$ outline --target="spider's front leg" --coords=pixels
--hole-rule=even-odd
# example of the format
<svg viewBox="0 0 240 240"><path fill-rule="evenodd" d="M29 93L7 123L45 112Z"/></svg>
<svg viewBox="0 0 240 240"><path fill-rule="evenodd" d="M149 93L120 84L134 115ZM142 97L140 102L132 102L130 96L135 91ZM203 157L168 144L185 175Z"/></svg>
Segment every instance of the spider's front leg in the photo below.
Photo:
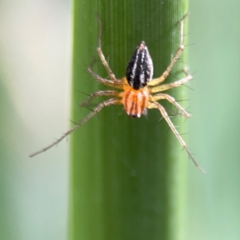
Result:
<svg viewBox="0 0 240 240"><path fill-rule="evenodd" d="M188 12L182 19L180 22L180 42L179 47L175 55L172 59L169 65L162 75L159 78L153 79L148 83L148 86L154 86L158 85L164 81L167 77L175 64L178 60L180 56L184 49L184 37L183 33L184 27L184 21L188 15Z"/></svg>
<svg viewBox="0 0 240 240"><path fill-rule="evenodd" d="M76 130L82 125L85 123L97 113L101 111L104 107L117 104L121 104L121 100L117 99L109 99L101 103L95 108L94 108L90 114L89 114L83 119L74 126L69 130L63 134L63 136L59 138L51 144L44 148L30 155L29 157L33 157L41 153L46 151L56 145L69 135Z"/></svg>
<svg viewBox="0 0 240 240"><path fill-rule="evenodd" d="M166 121L174 134L183 148L185 149L190 158L193 162L196 167L202 172L205 174L204 170L202 169L194 159L189 150L186 144L182 138L181 137L174 125L170 119L165 109L162 105L157 102L151 102L148 104L148 108L150 109L154 109L155 108L159 110Z"/></svg>

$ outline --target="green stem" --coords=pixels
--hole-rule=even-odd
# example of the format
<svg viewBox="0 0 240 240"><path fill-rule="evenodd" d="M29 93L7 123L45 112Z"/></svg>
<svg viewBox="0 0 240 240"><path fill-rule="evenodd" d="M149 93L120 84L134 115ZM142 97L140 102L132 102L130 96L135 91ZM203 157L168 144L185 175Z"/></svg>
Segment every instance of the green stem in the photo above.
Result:
<svg viewBox="0 0 240 240"><path fill-rule="evenodd" d="M181 150L178 142L164 121L158 121L162 118L157 110L150 110L147 117L142 116L141 119L131 119L124 112L122 106L114 106L104 109L71 136L71 166L70 239L104 240L157 239L179 239L183 220L181 216L182 205L181 185L185 179L182 170L182 156L187 156ZM74 5L73 52L72 119L77 122L87 114L90 110L81 108L77 105L85 96L77 90L88 94L100 89L106 89L87 74L86 66L91 63L93 56L97 56L96 50L97 44L97 22L94 13L98 12L103 25L102 48L109 63L116 76L120 78L124 76L126 66L137 45L143 39L147 44L154 63L154 77L159 76L165 69L179 45L179 21L187 11L187 1L170 0L166 1L148 0L117 1L95 0L86 2L75 0ZM176 99L186 99L184 86L171 92ZM94 65L94 71L105 78L108 76L99 61ZM178 62L174 68L173 76L179 78L184 65ZM104 98L100 98L93 102L93 106L97 105ZM174 77L169 77L165 82L174 81ZM171 106L166 104L166 108L171 114ZM179 120L173 123L180 125Z"/></svg>

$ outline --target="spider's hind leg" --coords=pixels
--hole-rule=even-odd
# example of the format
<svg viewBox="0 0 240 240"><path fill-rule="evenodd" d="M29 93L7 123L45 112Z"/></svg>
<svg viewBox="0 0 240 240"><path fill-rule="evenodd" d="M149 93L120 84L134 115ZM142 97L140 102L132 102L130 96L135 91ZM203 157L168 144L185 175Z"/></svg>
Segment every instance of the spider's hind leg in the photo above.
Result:
<svg viewBox="0 0 240 240"><path fill-rule="evenodd" d="M186 68L183 70L186 75L187 76L179 80L168 84L164 84L156 86L151 88L150 91L151 93L155 93L165 91L182 85L186 83L191 80L192 80L192 76L189 73L187 68Z"/></svg>
<svg viewBox="0 0 240 240"><path fill-rule="evenodd" d="M100 19L98 15L96 15L97 20L98 22L99 28L98 41L98 45L97 50L99 57L100 58L102 63L107 71L110 77L114 84L120 84L121 82L120 80L116 79L115 75L114 74L109 66L107 61L106 60L101 48L101 44L102 30L102 24Z"/></svg>
<svg viewBox="0 0 240 240"><path fill-rule="evenodd" d="M105 79L101 77L95 73L93 71L91 68L91 66L89 66L87 70L88 70L89 74L90 74L99 82L103 84L114 88L123 89L123 85L121 81L116 82L110 81L112 80Z"/></svg>
<svg viewBox="0 0 240 240"><path fill-rule="evenodd" d="M180 56L184 49L184 33L183 35L184 29L184 21L188 15L188 12L182 19L180 22L180 40L179 47L177 51L171 61L167 68L160 77L156 78L157 79L152 79L148 84L148 86L154 86L158 85L164 81L168 76L176 62L177 62Z"/></svg>

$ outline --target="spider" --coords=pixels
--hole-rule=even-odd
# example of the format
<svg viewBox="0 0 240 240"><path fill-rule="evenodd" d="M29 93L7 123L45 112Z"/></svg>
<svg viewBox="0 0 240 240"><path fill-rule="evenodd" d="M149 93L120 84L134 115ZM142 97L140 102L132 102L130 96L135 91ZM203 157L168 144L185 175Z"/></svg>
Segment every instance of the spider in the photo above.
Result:
<svg viewBox="0 0 240 240"><path fill-rule="evenodd" d="M105 107L113 105L123 105L125 111L127 115L134 118L138 118L145 114L147 109L158 109L163 117L166 121L181 145L186 151L190 158L198 169L204 173L204 172L192 156L186 144L176 129L169 117L165 109L158 101L161 100L167 100L177 108L185 118L189 118L190 114L186 111L177 103L173 97L165 93L160 93L165 91L182 85L188 82L193 77L188 73L187 69L183 69L186 75L183 79L167 84L162 84L168 76L184 49L184 37L183 33L184 25L184 21L188 14L186 14L180 22L180 43L178 49L167 68L159 78L152 79L153 73L153 63L147 47L144 41L140 42L129 62L126 71L126 77L121 79L117 79L109 66L101 49L101 20L97 17L99 25L99 32L97 52L102 63L106 69L110 78L110 80L102 78L92 71L91 66L86 70L99 82L110 87L121 90L122 91L110 90L98 91L90 95L85 101L81 103L81 106L86 106L93 99L99 96L110 96L111 98L102 102L96 107L88 115L69 130L61 137L48 146L30 155L31 158L47 150L56 145L65 138L86 122Z"/></svg>

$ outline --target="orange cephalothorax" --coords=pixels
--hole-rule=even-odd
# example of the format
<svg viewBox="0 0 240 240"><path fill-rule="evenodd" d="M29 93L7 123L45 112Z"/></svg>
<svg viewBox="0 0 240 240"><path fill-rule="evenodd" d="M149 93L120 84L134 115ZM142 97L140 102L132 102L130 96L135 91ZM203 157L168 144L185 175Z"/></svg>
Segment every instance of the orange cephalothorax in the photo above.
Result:
<svg viewBox="0 0 240 240"><path fill-rule="evenodd" d="M135 117L139 117L143 114L147 107L147 105L149 101L149 91L147 87L142 88L137 90L133 89L128 83L125 77L123 80L123 90L124 90L121 94L122 99L122 103L126 112L128 116Z"/></svg>
<svg viewBox="0 0 240 240"><path fill-rule="evenodd" d="M147 107L147 106L149 99L149 91L147 87L142 88L137 90L134 89L130 86L129 85L126 78L124 78L123 81L123 90L124 90L121 94L122 99L122 103L124 107L124 109L128 116L133 117L140 117L144 112Z"/></svg>

